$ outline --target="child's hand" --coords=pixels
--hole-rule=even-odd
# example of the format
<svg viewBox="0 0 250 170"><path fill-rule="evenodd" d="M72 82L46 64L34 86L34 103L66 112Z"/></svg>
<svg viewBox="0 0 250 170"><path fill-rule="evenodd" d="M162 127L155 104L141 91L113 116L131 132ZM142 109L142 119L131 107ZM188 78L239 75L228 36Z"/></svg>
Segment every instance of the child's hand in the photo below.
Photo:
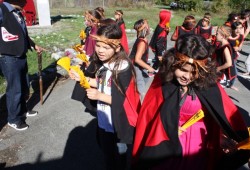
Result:
<svg viewBox="0 0 250 170"><path fill-rule="evenodd" d="M239 51L239 47L233 47L236 52Z"/></svg>
<svg viewBox="0 0 250 170"><path fill-rule="evenodd" d="M162 56L158 56L159 61L161 62L162 60Z"/></svg>
<svg viewBox="0 0 250 170"><path fill-rule="evenodd" d="M231 153L237 150L237 146L236 148L237 142L232 139L231 139L224 135L222 135L220 140L220 144L222 148L222 150L226 153Z"/></svg>
<svg viewBox="0 0 250 170"><path fill-rule="evenodd" d="M179 136L184 132L186 132L186 129L185 129L180 126L179 126L178 130L178 134Z"/></svg>
<svg viewBox="0 0 250 170"><path fill-rule="evenodd" d="M87 93L87 97L92 100L99 100L99 99L101 92L100 93L97 89L93 88L88 88L90 89L86 89Z"/></svg>
<svg viewBox="0 0 250 170"><path fill-rule="evenodd" d="M69 74L70 78L77 81L80 81L80 76L77 72L72 69L70 69Z"/></svg>
<svg viewBox="0 0 250 170"><path fill-rule="evenodd" d="M155 68L154 70L151 66L148 70L149 73L154 73L155 72Z"/></svg>

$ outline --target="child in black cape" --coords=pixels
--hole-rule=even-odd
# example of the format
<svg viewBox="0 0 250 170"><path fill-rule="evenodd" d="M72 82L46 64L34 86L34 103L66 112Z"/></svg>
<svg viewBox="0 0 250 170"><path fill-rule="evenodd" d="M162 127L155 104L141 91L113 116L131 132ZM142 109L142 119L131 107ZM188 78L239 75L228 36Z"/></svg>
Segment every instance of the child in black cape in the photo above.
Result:
<svg viewBox="0 0 250 170"><path fill-rule="evenodd" d="M133 150L133 164L135 169L157 169L161 170L170 168L176 170L198 170L231 169L235 169L247 162L249 155L249 150L237 150L235 144L249 138L249 134L244 121L238 109L231 100L224 90L217 82L216 64L211 59L213 48L203 37L196 35L183 35L177 41L176 48L171 49L165 53L159 72L155 77L144 99L137 121L135 139Z"/></svg>

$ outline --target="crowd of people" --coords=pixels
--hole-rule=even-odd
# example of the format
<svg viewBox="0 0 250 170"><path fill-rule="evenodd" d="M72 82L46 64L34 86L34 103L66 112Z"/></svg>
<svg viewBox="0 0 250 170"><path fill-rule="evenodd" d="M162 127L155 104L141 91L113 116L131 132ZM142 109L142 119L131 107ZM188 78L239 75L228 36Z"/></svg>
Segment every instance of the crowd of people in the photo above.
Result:
<svg viewBox="0 0 250 170"><path fill-rule="evenodd" d="M80 62L78 69L70 69L69 74L70 78L76 81L71 98L83 103L88 111L96 113L97 119L97 142L103 152L106 169L110 170L125 169L177 169L181 170L190 169L196 170L207 169L236 169L248 161L250 157L250 149L242 150L238 148L249 138L249 132L239 110L224 90L223 86L238 90L234 85L237 73L235 65L240 52L242 44L250 29L249 21L250 11L246 10L242 11L241 15L231 14L225 24L217 27L214 34L210 14L206 13L201 21L196 24L195 16L189 15L185 16L182 26L176 26L170 40L175 41L174 48L167 48L167 38L170 31L171 12L167 10L159 10L159 23L156 27L152 37L149 42L150 27L146 19L139 19L133 24L136 31L136 39L131 51L129 51L122 10L114 11L114 19L106 17L104 9L100 7L84 12L85 30L80 35L82 50L89 58L88 63ZM18 130L26 130L28 126L20 117L27 112L25 100L28 85L26 53L29 48L33 47L38 53L42 51L28 36L23 17L17 12L23 7L25 0L6 0L0 7L0 20L1 28L5 28L9 36L1 34L0 53L0 66L7 81L8 85L6 93L9 117L8 118L8 125ZM152 66L148 61L148 50L152 50L155 55ZM153 77L153 81L147 91L145 87L149 77ZM19 63L7 64L14 60ZM225 79L226 85L221 83ZM13 118L14 113L19 116ZM10 35L12 39L7 40ZM12 75L10 71L15 71Z"/></svg>
<svg viewBox="0 0 250 170"><path fill-rule="evenodd" d="M150 27L146 19L139 19L133 24L136 31L136 39L131 51L127 51L127 44L124 21L120 19L123 14L122 10L115 10L115 22L106 22L108 18L99 20L96 34L90 33L86 39L91 39L95 44L92 55L89 55L91 63L84 67L83 74L71 69L69 73L70 77L80 83L79 87L85 91L82 102L88 109L97 113L98 128L97 133L97 141L105 156L106 169L181 169L236 169L248 161L250 154L249 150L237 150L240 142L249 139L249 133L246 125L239 111L224 90L222 80L226 79L226 86L236 90L234 83L237 74L235 64L245 37L250 27L242 28L248 24L250 14L246 9L247 17L244 22L237 20L232 22L228 20L225 24L213 29L211 22L212 16L207 12L197 25L195 17L190 15L186 16L182 25L176 27L170 39L176 42L173 48L167 48L167 39L170 29L171 12L167 10L160 10L159 15L159 23L156 27L152 37L149 42ZM150 48L155 55L152 66L148 61L148 55ZM151 85L147 91L145 86L150 76L154 77ZM85 16L86 22L93 22L98 20L97 18L90 20ZM80 84L89 83L88 87L84 89ZM89 102L96 102L89 108ZM87 49L85 44L83 49Z"/></svg>

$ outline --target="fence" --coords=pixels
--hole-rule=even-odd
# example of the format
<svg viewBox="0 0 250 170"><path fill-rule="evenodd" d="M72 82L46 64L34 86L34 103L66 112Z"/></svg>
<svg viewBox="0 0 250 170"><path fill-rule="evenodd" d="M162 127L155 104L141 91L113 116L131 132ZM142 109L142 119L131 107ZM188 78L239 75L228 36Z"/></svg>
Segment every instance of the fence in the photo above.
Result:
<svg viewBox="0 0 250 170"><path fill-rule="evenodd" d="M75 7L90 8L99 6L102 7L119 6L127 6L135 4L141 2L154 2L154 0L49 0L50 6L50 8L55 8L66 7L64 8L71 7Z"/></svg>

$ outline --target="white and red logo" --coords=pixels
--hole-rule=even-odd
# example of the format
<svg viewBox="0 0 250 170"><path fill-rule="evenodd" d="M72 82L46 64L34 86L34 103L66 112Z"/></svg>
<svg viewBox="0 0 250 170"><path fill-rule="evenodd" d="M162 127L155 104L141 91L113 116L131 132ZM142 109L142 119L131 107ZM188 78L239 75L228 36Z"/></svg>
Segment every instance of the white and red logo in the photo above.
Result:
<svg viewBox="0 0 250 170"><path fill-rule="evenodd" d="M3 41L7 42L12 41L14 41L18 40L19 36L18 38L18 35L14 35L10 33L5 29L7 28L1 27L1 32Z"/></svg>

